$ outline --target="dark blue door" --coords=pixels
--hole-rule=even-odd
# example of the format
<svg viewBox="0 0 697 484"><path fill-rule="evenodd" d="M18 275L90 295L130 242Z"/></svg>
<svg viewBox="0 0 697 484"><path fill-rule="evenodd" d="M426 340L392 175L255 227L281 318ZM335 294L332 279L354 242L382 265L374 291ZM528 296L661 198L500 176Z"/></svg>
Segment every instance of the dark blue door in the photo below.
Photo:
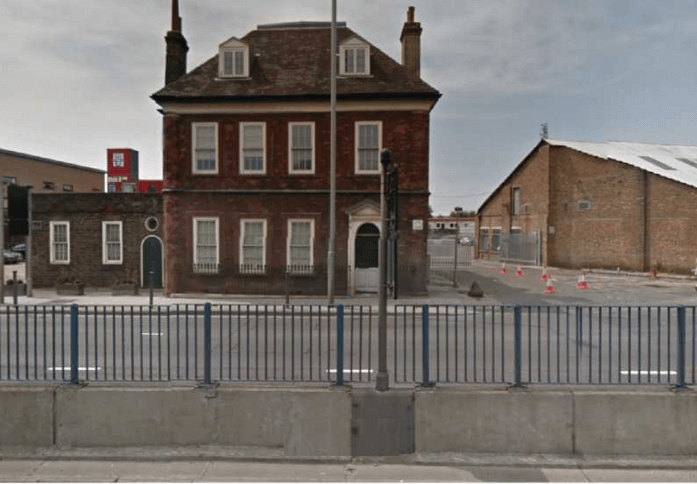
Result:
<svg viewBox="0 0 697 484"><path fill-rule="evenodd" d="M142 254L142 261L143 287L149 287L150 277L153 277L153 287L158 288L163 288L162 259L162 244L159 238L151 236L145 239L143 243Z"/></svg>

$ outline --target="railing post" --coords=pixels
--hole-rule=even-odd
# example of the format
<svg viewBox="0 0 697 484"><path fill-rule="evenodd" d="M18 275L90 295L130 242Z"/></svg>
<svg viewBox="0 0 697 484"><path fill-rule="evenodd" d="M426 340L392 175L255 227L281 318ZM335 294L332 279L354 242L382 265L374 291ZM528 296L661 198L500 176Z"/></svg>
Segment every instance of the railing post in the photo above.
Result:
<svg viewBox="0 0 697 484"><path fill-rule="evenodd" d="M344 305L336 305L337 325L337 355L336 370L337 374L336 381L337 386L343 386L343 373L344 351Z"/></svg>
<svg viewBox="0 0 697 484"><path fill-rule="evenodd" d="M429 364L430 360L429 326L429 306L425 304L426 305L422 305L422 366L423 374L421 386L432 386L436 383L430 380L430 368Z"/></svg>
<svg viewBox="0 0 697 484"><path fill-rule="evenodd" d="M686 388L685 377L685 364L686 330L686 308L682 306L677 308L678 316L678 382L675 388L681 390Z"/></svg>
<svg viewBox="0 0 697 484"><path fill-rule="evenodd" d="M209 302L204 304L204 385L211 385L211 340L212 336L211 325L211 303Z"/></svg>
<svg viewBox="0 0 697 484"><path fill-rule="evenodd" d="M77 304L72 304L70 307L70 337L71 359L70 382L71 385L78 385L78 308Z"/></svg>
<svg viewBox="0 0 697 484"><path fill-rule="evenodd" d="M521 387L522 385L521 377L522 355L522 308L519 306L515 306L514 310L514 379L515 377L514 387Z"/></svg>

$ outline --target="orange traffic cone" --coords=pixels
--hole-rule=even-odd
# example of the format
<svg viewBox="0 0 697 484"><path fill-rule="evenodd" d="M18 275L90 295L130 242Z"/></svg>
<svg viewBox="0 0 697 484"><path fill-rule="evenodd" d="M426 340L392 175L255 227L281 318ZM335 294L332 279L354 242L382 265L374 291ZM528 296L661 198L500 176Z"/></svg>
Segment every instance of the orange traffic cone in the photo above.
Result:
<svg viewBox="0 0 697 484"><path fill-rule="evenodd" d="M585 278L585 270L581 270L579 278L576 288L581 290L585 289L589 289L590 287L586 281Z"/></svg>
<svg viewBox="0 0 697 484"><path fill-rule="evenodd" d="M506 262L502 263L502 266L499 272L501 274L506 275L507 273L506 268L506 264L504 263Z"/></svg>
<svg viewBox="0 0 697 484"><path fill-rule="evenodd" d="M555 293L555 288L554 290L552 281L551 277L548 281L548 284L544 292L545 295L551 295Z"/></svg>
<svg viewBox="0 0 697 484"><path fill-rule="evenodd" d="M551 278L549 276L547 267L544 267L542 271L542 273L539 278L540 281L547 281Z"/></svg>
<svg viewBox="0 0 697 484"><path fill-rule="evenodd" d="M520 265L518 265L515 274L518 277L522 277L524 274Z"/></svg>

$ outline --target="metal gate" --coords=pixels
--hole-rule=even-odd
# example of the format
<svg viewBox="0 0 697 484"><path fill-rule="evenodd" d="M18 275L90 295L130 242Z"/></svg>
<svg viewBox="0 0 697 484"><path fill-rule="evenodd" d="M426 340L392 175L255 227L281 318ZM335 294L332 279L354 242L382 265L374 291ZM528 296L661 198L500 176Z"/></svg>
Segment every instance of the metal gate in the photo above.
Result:
<svg viewBox="0 0 697 484"><path fill-rule="evenodd" d="M511 231L513 232L501 234L501 247L499 255L499 259L503 262L519 263L529 265L541 265L542 259L542 241L539 232L535 232L525 233L517 231Z"/></svg>

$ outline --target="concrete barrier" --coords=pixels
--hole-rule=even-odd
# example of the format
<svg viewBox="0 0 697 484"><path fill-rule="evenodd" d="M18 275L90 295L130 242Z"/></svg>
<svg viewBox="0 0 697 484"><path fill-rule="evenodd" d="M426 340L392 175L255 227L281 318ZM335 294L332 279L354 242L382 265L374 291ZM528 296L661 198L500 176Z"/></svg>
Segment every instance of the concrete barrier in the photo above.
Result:
<svg viewBox="0 0 697 484"><path fill-rule="evenodd" d="M56 445L66 447L116 446L218 445L273 447L283 448L286 455L320 456L350 456L350 431L351 409L350 393L345 389L256 387L246 388L225 387L209 390L194 388L159 388L88 387L79 389L61 388L56 393Z"/></svg>
<svg viewBox="0 0 697 484"><path fill-rule="evenodd" d="M697 451L697 392L673 392L664 387L612 389L534 387L520 390L474 386L392 391L382 394L360 389L280 385L224 385L215 389L168 386L102 386L91 384L85 387L12 385L0 385L0 447L42 448L57 447L125 447L195 445L246 446L282 449L285 456L324 456L347 457L352 454L375 455L409 452L412 444L415 452L596 454L609 455L694 455Z"/></svg>
<svg viewBox="0 0 697 484"><path fill-rule="evenodd" d="M0 386L0 447L50 447L54 441L54 389L50 387L31 387L16 385L18 386Z"/></svg>
<svg viewBox="0 0 697 484"><path fill-rule="evenodd" d="M429 390L418 390L415 395L415 452L474 452L545 453L568 454L573 452L572 424L573 420L572 393L555 391L538 392L523 390L481 390L469 388L455 389L436 388Z"/></svg>
<svg viewBox="0 0 697 484"><path fill-rule="evenodd" d="M584 454L629 454L694 455L697 451L697 395L692 391L672 392L664 388L652 390L648 389L640 392L632 391L621 392L613 391L575 391L574 396L576 409L574 423L576 443L576 452Z"/></svg>

